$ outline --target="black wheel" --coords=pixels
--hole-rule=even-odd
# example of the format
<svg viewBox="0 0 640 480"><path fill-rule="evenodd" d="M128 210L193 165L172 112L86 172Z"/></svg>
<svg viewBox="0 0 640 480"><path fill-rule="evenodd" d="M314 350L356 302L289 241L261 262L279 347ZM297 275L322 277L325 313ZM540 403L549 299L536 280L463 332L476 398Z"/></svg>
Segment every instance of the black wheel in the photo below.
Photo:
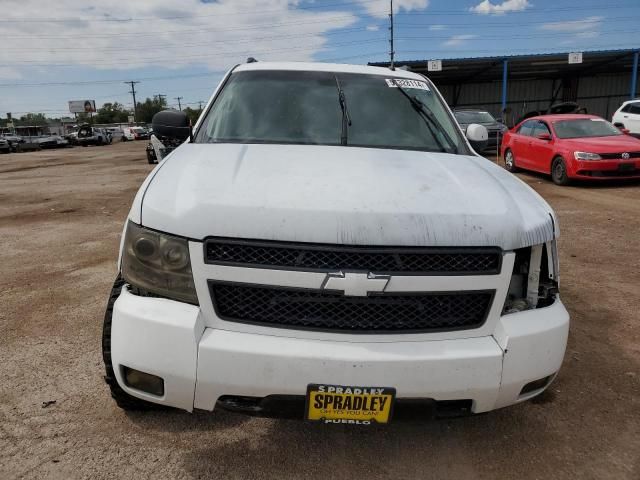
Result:
<svg viewBox="0 0 640 480"><path fill-rule="evenodd" d="M518 171L518 167L516 165L515 157L510 149L506 149L504 156L505 167L508 171L513 173L517 171Z"/></svg>
<svg viewBox="0 0 640 480"><path fill-rule="evenodd" d="M569 184L570 180L567 173L566 165L564 161L561 157L557 157L552 161L551 173L552 179L555 184L564 186Z"/></svg>
<svg viewBox="0 0 640 480"><path fill-rule="evenodd" d="M147 150L146 152L147 160L149 164L154 164L158 163L155 153L155 151L151 150Z"/></svg>
<svg viewBox="0 0 640 480"><path fill-rule="evenodd" d="M113 308L115 302L119 295L124 284L122 277L118 276L115 281L110 294L104 318L102 340L102 352L106 373L104 378L110 389L112 397L120 408L131 411L142 411L166 408L160 405L145 401L130 395L123 390L117 382L112 364L111 351L111 331Z"/></svg>

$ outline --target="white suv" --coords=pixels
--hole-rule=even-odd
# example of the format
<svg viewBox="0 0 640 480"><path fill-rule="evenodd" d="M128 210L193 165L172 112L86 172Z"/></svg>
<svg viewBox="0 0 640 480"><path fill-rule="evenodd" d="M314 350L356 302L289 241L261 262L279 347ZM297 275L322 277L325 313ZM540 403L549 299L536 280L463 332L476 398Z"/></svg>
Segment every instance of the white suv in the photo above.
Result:
<svg viewBox="0 0 640 480"><path fill-rule="evenodd" d="M618 110L613 114L612 123L619 128L623 128L629 131L629 133L640 138L640 100L625 101Z"/></svg>
<svg viewBox="0 0 640 480"><path fill-rule="evenodd" d="M184 112L168 111L157 114L153 123L157 135L187 140L154 168L137 193L124 228L117 279L105 314L103 346L107 382L116 401L122 408L141 409L162 405L188 410L220 408L267 416L288 416L320 422L360 424L383 423L411 414L445 415L483 412L533 398L549 386L562 364L570 319L558 295L557 221L549 205L521 180L473 152L468 138L481 147L488 134L483 126L469 125L465 138L441 95L427 78L408 71L349 65L254 62L235 67L223 79L192 132Z"/></svg>

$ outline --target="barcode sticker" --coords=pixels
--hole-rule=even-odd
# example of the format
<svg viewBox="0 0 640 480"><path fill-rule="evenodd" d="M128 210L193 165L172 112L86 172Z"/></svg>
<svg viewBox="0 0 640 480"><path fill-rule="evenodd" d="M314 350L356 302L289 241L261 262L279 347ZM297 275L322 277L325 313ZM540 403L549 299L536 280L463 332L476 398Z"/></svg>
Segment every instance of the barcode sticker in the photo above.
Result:
<svg viewBox="0 0 640 480"><path fill-rule="evenodd" d="M393 79L385 79L385 80L389 88L395 88L399 86L402 88L413 89L418 89L427 91L431 91L425 81L423 82L418 80L404 79L395 78Z"/></svg>

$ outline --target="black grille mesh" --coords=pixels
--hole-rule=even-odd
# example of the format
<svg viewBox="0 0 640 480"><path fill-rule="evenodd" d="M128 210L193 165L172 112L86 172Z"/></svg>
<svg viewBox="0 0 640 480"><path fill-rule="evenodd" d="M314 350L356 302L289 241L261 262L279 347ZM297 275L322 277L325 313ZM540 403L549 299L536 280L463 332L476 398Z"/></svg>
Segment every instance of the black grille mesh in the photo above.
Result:
<svg viewBox="0 0 640 480"><path fill-rule="evenodd" d="M445 293L395 294L377 294L364 297L349 297L338 293L265 286L223 283L210 281L211 296L217 313L223 320L299 329L315 329L339 332L401 333L411 331L426 332L477 328L483 324L490 308L494 291L470 291Z"/></svg>
<svg viewBox="0 0 640 480"><path fill-rule="evenodd" d="M501 261L501 253L499 249L486 248L478 249L436 249L383 247L318 246L307 244L287 244L246 241L235 242L209 239L205 244L205 263L249 266L271 268L290 268L308 270L335 271L342 270L360 270L390 273L397 272L431 274L495 274L499 272Z"/></svg>
<svg viewBox="0 0 640 480"><path fill-rule="evenodd" d="M621 152L617 153L601 153L599 154L602 159L622 159L622 154L625 153L625 152ZM626 152L627 154L628 153L630 159L636 158L640 158L640 151L635 151L637 152Z"/></svg>

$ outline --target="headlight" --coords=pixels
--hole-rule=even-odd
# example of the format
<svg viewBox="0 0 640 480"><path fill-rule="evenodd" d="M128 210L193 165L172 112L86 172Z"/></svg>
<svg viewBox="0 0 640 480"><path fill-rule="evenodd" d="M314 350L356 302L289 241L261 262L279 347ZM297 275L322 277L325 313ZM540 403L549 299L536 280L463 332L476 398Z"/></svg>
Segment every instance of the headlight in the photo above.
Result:
<svg viewBox="0 0 640 480"><path fill-rule="evenodd" d="M194 304L198 303L190 262L188 243L185 239L153 231L129 222L126 231L121 265L122 275L126 282L137 288L165 297Z"/></svg>
<svg viewBox="0 0 640 480"><path fill-rule="evenodd" d="M559 279L556 240L542 244L516 250L514 266L509 288L503 309L503 314L517 313L521 311L549 306L554 302L558 291L558 283Z"/></svg>
<svg viewBox="0 0 640 480"><path fill-rule="evenodd" d="M600 160L601 156L600 155L595 153L577 151L573 153L576 160Z"/></svg>

